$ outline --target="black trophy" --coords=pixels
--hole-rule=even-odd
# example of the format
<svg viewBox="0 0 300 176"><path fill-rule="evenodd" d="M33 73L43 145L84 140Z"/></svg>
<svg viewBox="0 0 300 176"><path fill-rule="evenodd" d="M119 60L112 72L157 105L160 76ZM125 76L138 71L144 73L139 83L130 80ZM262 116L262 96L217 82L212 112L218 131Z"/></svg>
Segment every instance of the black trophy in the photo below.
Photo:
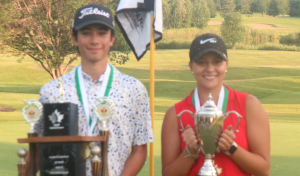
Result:
<svg viewBox="0 0 300 176"><path fill-rule="evenodd" d="M84 143L76 142L70 142L66 143L40 143L40 172L41 176L85 176L86 174L86 162L84 156L81 154L85 147ZM44 112L43 116L44 120L44 132L43 136L78 136L78 107L76 104L63 102L64 98L64 93L61 79L59 79L60 87L60 98L63 100L58 103L43 104L43 108Z"/></svg>
<svg viewBox="0 0 300 176"><path fill-rule="evenodd" d="M64 94L61 77L59 80L60 92L58 99L63 100L58 103L46 104L41 105L38 101L34 100L25 101L27 105L23 109L22 113L25 120L33 126L37 122L40 117L44 120L44 132L42 137L37 137L37 133L32 128L28 133L28 138L18 139L18 143L29 143L29 151L30 161L26 162L24 158L27 154L26 150L22 148L18 150L18 155L20 158L19 162L17 163L19 176L25 176L27 172L29 176L36 176L37 170L35 163L36 163L36 153L40 152L40 176L86 176L86 161L89 157L93 157L92 161L92 176L108 176L107 157L107 149L109 137L109 133L108 129L103 130L100 132L100 136L78 136L78 108L76 104L68 103L64 103ZM94 144L95 141L101 142L101 148ZM41 145L38 152L37 144ZM101 106L102 109L108 107L104 106ZM98 157L101 156L102 160Z"/></svg>

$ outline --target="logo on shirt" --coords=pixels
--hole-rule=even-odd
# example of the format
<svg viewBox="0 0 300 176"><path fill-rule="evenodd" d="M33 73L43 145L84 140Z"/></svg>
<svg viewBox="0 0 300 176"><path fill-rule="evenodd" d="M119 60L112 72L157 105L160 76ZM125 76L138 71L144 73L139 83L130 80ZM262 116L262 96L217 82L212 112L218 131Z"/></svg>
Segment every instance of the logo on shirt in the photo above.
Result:
<svg viewBox="0 0 300 176"><path fill-rule="evenodd" d="M81 19L85 17L85 16L92 15L99 15L104 16L108 18L110 17L110 14L109 13L104 11L105 10L99 10L98 8L88 7L90 8L86 8L82 10L81 9L81 13L82 15L78 18Z"/></svg>
<svg viewBox="0 0 300 176"><path fill-rule="evenodd" d="M216 38L208 38L210 39L202 40L200 42L201 45L207 43L208 42L212 43L216 43L217 42Z"/></svg>

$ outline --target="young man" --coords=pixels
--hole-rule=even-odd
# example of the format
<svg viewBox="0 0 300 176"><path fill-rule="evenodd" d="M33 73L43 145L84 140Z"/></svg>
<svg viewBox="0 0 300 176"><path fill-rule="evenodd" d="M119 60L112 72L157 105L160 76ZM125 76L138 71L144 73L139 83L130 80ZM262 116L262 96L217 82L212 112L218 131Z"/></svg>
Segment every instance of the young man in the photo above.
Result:
<svg viewBox="0 0 300 176"><path fill-rule="evenodd" d="M109 50L113 45L115 39L114 30L114 24L112 19L112 15L109 9L99 4L90 4L77 9L73 23L73 39L74 45L78 48L81 58L81 65L75 68L69 73L61 77L65 97L64 102L70 102L78 105L78 130L80 136L92 136L99 135L99 131L102 128L96 124L97 119L93 109L98 102L97 98L105 96L114 102L115 108L111 121L107 125L110 132L108 148L108 164L110 176L118 176L135 175L139 172L143 165L147 156L147 142L153 142L153 136L148 97L146 89L142 83L133 77L124 74L108 63ZM39 99L41 103L54 103L58 102L59 89L59 80L54 80L42 87ZM91 176L91 164L88 159L86 166L87 170L87 176ZM42 121L35 128L41 136L43 130Z"/></svg>

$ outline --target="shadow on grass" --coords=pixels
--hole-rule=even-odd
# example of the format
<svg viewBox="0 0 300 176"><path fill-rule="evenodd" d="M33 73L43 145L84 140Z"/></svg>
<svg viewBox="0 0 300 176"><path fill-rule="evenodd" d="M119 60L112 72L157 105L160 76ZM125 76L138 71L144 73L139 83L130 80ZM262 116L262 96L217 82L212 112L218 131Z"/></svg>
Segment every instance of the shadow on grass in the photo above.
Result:
<svg viewBox="0 0 300 176"><path fill-rule="evenodd" d="M299 99L295 99L296 96L292 95L286 99L286 95L280 95L283 93L290 93L299 91L300 74L299 70L295 69L275 68L257 68L259 67L252 68L230 67L228 72L225 78L225 84L229 86L238 91L246 92L251 94L255 96L259 99L267 98L266 102L274 104L278 104L285 100L283 104L299 103ZM170 97L173 99L179 100L185 98L196 86L195 78L191 74L190 70L155 70L155 79L162 79L168 81L155 81L155 97ZM142 81L149 92L149 70L136 69L128 68L119 68L123 73L131 75L142 80ZM290 97L294 98L292 103ZM275 98L278 96L280 99Z"/></svg>
<svg viewBox="0 0 300 176"><path fill-rule="evenodd" d="M7 84L3 85L3 84L1 85L0 83L0 92L18 93L33 94L39 94L40 88L43 86L41 85L36 85L20 84Z"/></svg>
<svg viewBox="0 0 300 176"><path fill-rule="evenodd" d="M275 80L246 80L251 79L273 77L279 76L282 77L300 76L299 70L293 69L265 68L252 68L230 67L231 72L229 71L225 79L226 80L245 80L241 82L225 82L230 86L238 90L250 93L258 97L259 98L263 98L271 94L278 93L282 92L282 90L291 91L295 91L299 90L298 83L290 80L281 81ZM191 74L190 70L156 70L155 75L155 79L178 80L179 82L168 82L159 81L155 83L155 93L157 97L171 97L177 99L182 99L190 93L197 84L194 82L180 82L181 81L195 81L194 77ZM38 94L40 89L43 85L15 84L0 84L0 92L23 93L29 93ZM149 70L136 69L128 68L117 68L123 72L139 79L149 79ZM143 81L143 82L149 91L149 81ZM270 91L270 87L275 89L271 90Z"/></svg>
<svg viewBox="0 0 300 176"><path fill-rule="evenodd" d="M300 122L300 118L298 114L282 114L278 113L274 114L272 113L268 113L269 120L273 122L278 122L293 123L297 122L298 123Z"/></svg>
<svg viewBox="0 0 300 176"><path fill-rule="evenodd" d="M196 86L196 82L188 82L184 83L180 82L156 82L155 85L155 97L161 98L164 97L171 97L168 99L181 100L187 96L193 91ZM281 87L283 86L278 84L277 86L271 85L274 87L268 88L267 89L267 85L262 85L256 82L254 82L250 84L247 82L235 82L231 83L226 83L226 86L227 85L233 89L239 91L246 92L255 96L259 99L265 98L272 95L282 92ZM143 83L149 91L149 82L143 81ZM277 83L273 82L271 83L277 85L275 84ZM278 103L281 101L274 101Z"/></svg>
<svg viewBox="0 0 300 176"><path fill-rule="evenodd" d="M247 68L249 67L229 67L228 72L226 75L225 80L240 80L255 79L259 78L278 77L283 77L300 76L300 73L298 69L275 68L269 67L270 68L253 67ZM191 75L191 71L189 70L155 70L155 78L158 79L178 80L187 81L195 81L194 77ZM139 79L150 79L149 75L150 71L145 69L122 68L121 68L117 68L124 73L135 77Z"/></svg>

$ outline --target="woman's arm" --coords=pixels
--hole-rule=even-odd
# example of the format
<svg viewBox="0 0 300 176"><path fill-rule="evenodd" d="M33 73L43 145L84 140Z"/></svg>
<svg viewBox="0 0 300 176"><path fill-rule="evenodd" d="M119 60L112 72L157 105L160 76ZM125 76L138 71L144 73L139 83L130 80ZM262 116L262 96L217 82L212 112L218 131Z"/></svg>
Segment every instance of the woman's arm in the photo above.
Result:
<svg viewBox="0 0 300 176"><path fill-rule="evenodd" d="M238 146L234 154L229 156L240 168L250 174L258 176L262 176L269 175L270 171L270 129L269 124L268 117L263 107L257 98L251 95L247 96L246 111L246 120L247 124L246 129L248 143L249 147L249 151L247 151L241 147ZM227 128L229 129L224 130L219 141L219 145L221 150L226 151L230 146L236 137L232 131L232 127Z"/></svg>
<svg viewBox="0 0 300 176"><path fill-rule="evenodd" d="M172 106L166 112L162 127L161 143L162 145L161 153L162 159L162 176L183 176L187 175L195 162L195 158L187 157L185 151L181 152L181 144L177 120L176 111L174 106ZM191 127L187 127L182 136L184 141L189 148L189 150L193 155L197 155L197 140L194 131Z"/></svg>

